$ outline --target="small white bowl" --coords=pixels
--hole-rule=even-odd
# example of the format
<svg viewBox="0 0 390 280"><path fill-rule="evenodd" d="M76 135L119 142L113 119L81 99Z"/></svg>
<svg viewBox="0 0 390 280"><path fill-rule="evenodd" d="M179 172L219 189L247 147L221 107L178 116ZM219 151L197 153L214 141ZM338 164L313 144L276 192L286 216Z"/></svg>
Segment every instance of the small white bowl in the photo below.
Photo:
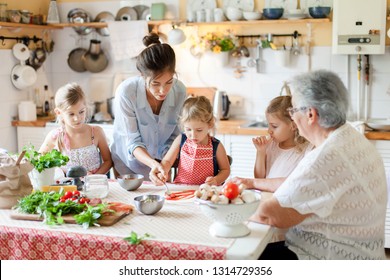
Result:
<svg viewBox="0 0 390 280"><path fill-rule="evenodd" d="M242 19L243 15L242 9L241 11L240 9L233 7L228 7L226 10L226 17L231 21L238 21Z"/></svg>
<svg viewBox="0 0 390 280"><path fill-rule="evenodd" d="M290 9L292 10L288 10L288 14L291 15L301 15L305 13L304 10L300 9Z"/></svg>
<svg viewBox="0 0 390 280"><path fill-rule="evenodd" d="M244 19L249 20L259 20L261 18L262 14L261 12L257 11L249 12L251 11L244 11L243 14Z"/></svg>

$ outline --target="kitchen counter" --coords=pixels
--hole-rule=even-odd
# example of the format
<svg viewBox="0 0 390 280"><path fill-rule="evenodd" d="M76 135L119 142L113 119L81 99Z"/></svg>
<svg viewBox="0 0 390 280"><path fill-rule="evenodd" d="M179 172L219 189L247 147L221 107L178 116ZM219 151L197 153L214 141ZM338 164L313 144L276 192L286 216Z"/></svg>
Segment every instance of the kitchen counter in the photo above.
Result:
<svg viewBox="0 0 390 280"><path fill-rule="evenodd" d="M56 117L53 115L48 115L50 116L42 117L38 117L36 121L24 121L16 120L12 121L12 126L17 127L17 126L28 127L45 127L47 122L54 121Z"/></svg>
<svg viewBox="0 0 390 280"><path fill-rule="evenodd" d="M250 121L249 120L239 119L231 119L227 120L222 120L217 123L217 134L245 135L264 135L268 134L267 129L261 128L244 128L240 126ZM35 121L12 121L12 126L19 127L17 126L28 127L45 127L47 122L53 121L55 117L51 116L49 117L45 117L39 118ZM390 140L390 132L382 131L366 131L365 134L366 138L372 140Z"/></svg>

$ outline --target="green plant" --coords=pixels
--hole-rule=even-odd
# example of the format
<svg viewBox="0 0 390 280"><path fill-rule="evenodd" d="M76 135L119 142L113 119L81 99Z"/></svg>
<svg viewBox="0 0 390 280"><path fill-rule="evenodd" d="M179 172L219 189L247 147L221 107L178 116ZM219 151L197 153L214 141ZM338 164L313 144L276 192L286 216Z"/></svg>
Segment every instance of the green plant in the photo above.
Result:
<svg viewBox="0 0 390 280"><path fill-rule="evenodd" d="M146 238L151 237L151 235L147 233L146 232L143 236L139 236L136 232L132 231L129 237L124 238L124 240L128 241L129 243L133 245L137 245L141 243L141 241L145 239Z"/></svg>
<svg viewBox="0 0 390 280"><path fill-rule="evenodd" d="M24 145L23 151L26 151L25 156L38 172L41 173L43 170L55 167L60 167L64 165L66 165L69 160L68 156L64 155L59 151L56 149L54 149L48 152L43 154L36 151L34 146L30 144L31 145L25 146Z"/></svg>

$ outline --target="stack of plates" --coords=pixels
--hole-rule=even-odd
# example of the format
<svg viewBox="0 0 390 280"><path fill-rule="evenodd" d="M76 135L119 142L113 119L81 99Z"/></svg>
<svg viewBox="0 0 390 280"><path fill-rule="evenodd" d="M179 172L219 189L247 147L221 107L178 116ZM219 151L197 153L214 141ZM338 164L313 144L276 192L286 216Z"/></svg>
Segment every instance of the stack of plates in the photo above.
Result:
<svg viewBox="0 0 390 280"><path fill-rule="evenodd" d="M290 20L294 20L303 19L308 17L306 13L296 13L292 14L288 13L286 13L285 12L284 17Z"/></svg>

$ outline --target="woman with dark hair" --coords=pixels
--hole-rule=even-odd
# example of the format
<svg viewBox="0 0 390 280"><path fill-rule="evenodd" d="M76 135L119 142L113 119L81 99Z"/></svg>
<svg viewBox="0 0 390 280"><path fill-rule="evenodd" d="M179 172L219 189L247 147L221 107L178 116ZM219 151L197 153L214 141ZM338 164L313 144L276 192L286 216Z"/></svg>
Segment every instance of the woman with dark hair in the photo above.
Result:
<svg viewBox="0 0 390 280"><path fill-rule="evenodd" d="M144 175L145 179L149 179L149 173L152 168L163 171L160 161L168 150L174 140L179 134L178 117L186 97L186 89L182 82L175 78L176 59L174 51L170 45L161 43L157 34L152 33L144 37L143 42L146 47L136 58L136 66L141 75L127 79L120 84L116 90L114 107L115 115L113 139L111 149L114 168L117 174L139 173Z"/></svg>

